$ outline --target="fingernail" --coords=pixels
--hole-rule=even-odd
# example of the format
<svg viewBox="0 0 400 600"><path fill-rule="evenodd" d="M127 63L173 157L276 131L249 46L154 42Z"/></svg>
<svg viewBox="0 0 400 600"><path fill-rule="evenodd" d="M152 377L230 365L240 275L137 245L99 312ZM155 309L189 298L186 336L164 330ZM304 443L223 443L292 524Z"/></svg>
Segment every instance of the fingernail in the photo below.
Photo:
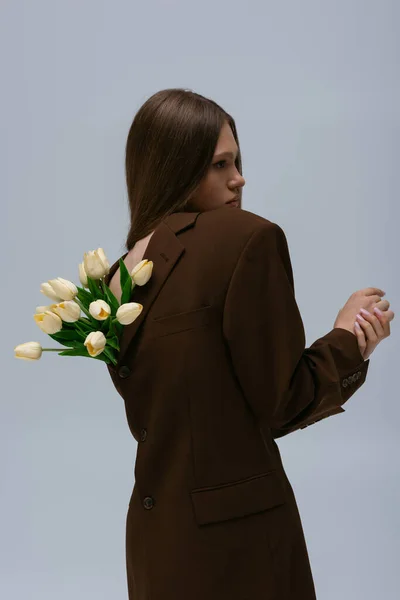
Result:
<svg viewBox="0 0 400 600"><path fill-rule="evenodd" d="M360 320L364 322L367 321L359 314L357 314L356 317Z"/></svg>
<svg viewBox="0 0 400 600"><path fill-rule="evenodd" d="M364 308L360 308L360 312L361 312L366 315L370 315L369 311L365 310Z"/></svg>
<svg viewBox="0 0 400 600"><path fill-rule="evenodd" d="M383 316L383 312L379 309L376 307L373 308L374 312L376 312L379 316Z"/></svg>

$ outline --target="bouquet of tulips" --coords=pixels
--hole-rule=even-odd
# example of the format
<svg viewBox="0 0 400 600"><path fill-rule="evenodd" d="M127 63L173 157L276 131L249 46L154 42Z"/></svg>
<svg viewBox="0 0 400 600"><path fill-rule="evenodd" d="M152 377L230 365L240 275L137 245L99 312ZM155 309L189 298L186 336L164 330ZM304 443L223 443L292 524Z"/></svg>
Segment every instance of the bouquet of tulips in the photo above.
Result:
<svg viewBox="0 0 400 600"><path fill-rule="evenodd" d="M133 288L137 285L141 286L147 283L152 274L153 262L146 260L139 262L130 273L122 259L119 260L121 293L121 304L116 298L104 281L105 276L109 273L110 267L108 260L102 248L84 254L83 262L79 264L79 277L82 287L77 286L72 282L60 277L41 284L40 292L52 299L54 303L37 307L33 318L42 331L68 349L60 351L60 348L43 348L40 343L31 341L17 345L14 349L15 357L26 360L38 360L44 351L56 351L63 356L82 356L97 359L116 366L119 349L119 341L123 326L131 324L140 314L144 305L130 301ZM86 315L81 317L81 311Z"/></svg>

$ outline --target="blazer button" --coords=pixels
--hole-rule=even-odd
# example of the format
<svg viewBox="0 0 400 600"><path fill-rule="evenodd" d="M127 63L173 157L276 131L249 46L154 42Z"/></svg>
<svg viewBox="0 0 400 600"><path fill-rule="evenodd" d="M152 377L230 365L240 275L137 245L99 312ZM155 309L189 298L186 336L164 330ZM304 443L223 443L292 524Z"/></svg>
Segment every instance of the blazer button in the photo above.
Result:
<svg viewBox="0 0 400 600"><path fill-rule="evenodd" d="M143 504L146 509L150 509L153 508L154 504L154 501L152 497L149 496L144 498Z"/></svg>
<svg viewBox="0 0 400 600"><path fill-rule="evenodd" d="M144 428L142 430L141 428L140 437L140 441L144 442L146 438L147 434L147 430Z"/></svg>
<svg viewBox="0 0 400 600"><path fill-rule="evenodd" d="M121 378L125 378L129 376L131 372L128 366L124 365L119 368L118 373Z"/></svg>

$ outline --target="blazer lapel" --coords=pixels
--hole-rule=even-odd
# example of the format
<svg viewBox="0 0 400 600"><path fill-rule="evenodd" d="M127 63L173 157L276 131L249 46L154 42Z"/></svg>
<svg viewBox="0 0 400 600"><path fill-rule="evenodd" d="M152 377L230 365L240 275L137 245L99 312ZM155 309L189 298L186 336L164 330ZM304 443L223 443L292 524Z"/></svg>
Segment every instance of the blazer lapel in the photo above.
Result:
<svg viewBox="0 0 400 600"><path fill-rule="evenodd" d="M153 303L178 260L185 250L184 243L175 235L189 227L193 227L200 212L177 212L166 216L156 228L149 242L145 252L143 258L153 262L152 276L144 286L137 285L133 288L130 301L137 302L143 305L142 311L137 319L129 325L124 326L119 341L120 349L117 366L107 365L112 369L118 369L123 362L124 357L135 335ZM110 268L109 272L104 279L107 286L119 267L119 258ZM128 251L120 258L124 259L128 255Z"/></svg>

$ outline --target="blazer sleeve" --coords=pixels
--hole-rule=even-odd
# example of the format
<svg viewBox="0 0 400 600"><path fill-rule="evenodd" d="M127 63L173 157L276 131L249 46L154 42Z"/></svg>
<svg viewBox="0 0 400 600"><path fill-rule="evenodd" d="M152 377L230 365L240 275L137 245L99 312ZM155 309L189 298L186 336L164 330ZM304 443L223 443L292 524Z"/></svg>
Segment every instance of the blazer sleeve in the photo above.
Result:
<svg viewBox="0 0 400 600"><path fill-rule="evenodd" d="M223 319L223 332L239 384L250 407L261 426L270 429L272 436L278 438L345 410L341 406L364 384L370 360L364 360L359 349L356 335L342 328L334 328L305 349L305 331L295 296L293 274L286 237L281 227L270 220L253 232L245 245L231 278L225 300Z"/></svg>

